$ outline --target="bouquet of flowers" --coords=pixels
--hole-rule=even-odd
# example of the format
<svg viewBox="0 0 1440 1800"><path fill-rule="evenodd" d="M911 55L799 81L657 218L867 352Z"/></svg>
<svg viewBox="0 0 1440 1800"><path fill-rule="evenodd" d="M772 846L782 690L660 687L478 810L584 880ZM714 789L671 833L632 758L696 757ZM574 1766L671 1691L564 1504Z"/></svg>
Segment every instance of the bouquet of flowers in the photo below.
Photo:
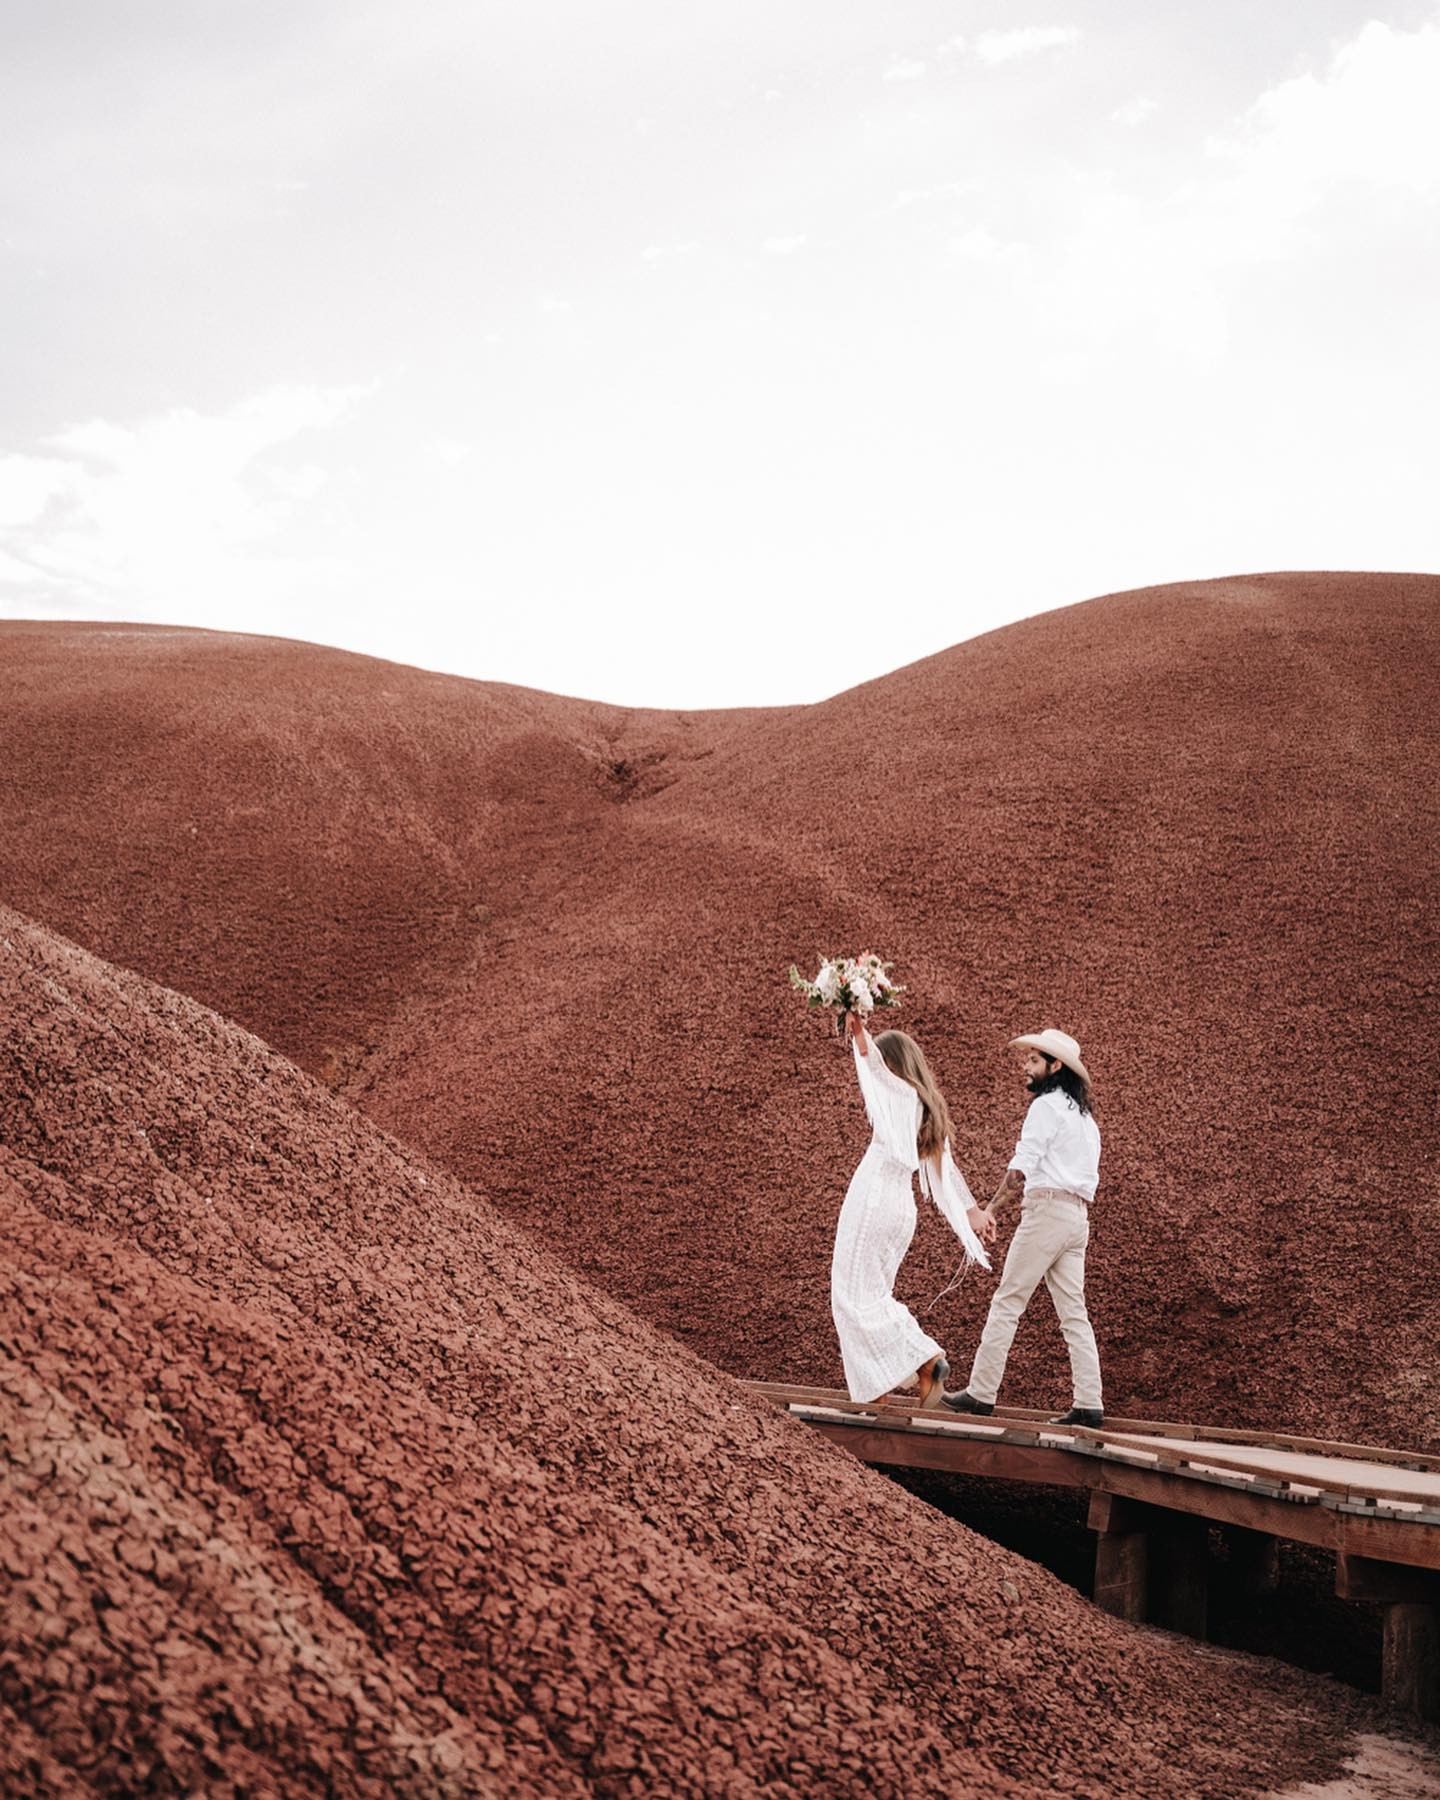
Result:
<svg viewBox="0 0 1440 1800"><path fill-rule="evenodd" d="M889 972L892 966L872 953L867 952L855 957L825 957L814 980L807 980L793 964L789 972L790 984L804 995L809 1006L829 1008L840 1021L846 1012L854 1011L862 1020L876 1008L899 1005L904 988L891 980Z"/></svg>

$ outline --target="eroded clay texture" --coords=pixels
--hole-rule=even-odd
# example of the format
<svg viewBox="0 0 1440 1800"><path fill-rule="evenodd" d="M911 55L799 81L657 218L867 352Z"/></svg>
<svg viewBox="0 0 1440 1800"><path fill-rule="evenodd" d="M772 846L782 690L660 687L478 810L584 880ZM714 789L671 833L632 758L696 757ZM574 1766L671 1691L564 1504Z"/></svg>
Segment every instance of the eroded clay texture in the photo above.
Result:
<svg viewBox="0 0 1440 1800"><path fill-rule="evenodd" d="M0 1211L7 1254L0 1264L0 1783L7 1793L406 1794L1242 1794L1286 1773L1332 1771L1373 1710L1347 1689L1111 1621L1045 1572L943 1519L580 1280L459 1181L405 1148L239 1027L0 911Z"/></svg>

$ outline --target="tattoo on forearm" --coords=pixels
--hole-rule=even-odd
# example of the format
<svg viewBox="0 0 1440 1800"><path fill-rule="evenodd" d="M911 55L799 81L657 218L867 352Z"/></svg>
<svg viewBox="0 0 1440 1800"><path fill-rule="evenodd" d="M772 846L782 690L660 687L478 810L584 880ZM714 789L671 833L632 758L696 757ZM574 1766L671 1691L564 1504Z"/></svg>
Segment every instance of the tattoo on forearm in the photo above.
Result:
<svg viewBox="0 0 1440 1800"><path fill-rule="evenodd" d="M1011 1168L1007 1170L990 1204L992 1210L1008 1199L1024 1192L1025 1176L1021 1170Z"/></svg>

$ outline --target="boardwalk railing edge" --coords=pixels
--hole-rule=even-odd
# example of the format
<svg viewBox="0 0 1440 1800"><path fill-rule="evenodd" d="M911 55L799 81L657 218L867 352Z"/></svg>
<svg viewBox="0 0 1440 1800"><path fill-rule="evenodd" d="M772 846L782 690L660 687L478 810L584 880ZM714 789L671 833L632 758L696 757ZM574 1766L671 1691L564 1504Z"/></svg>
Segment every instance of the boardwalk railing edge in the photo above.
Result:
<svg viewBox="0 0 1440 1800"><path fill-rule="evenodd" d="M1274 1431L1258 1431L1109 1416L1097 1435L1103 1440L1114 1434L1185 1438L1191 1441L1278 1449L1296 1453L1369 1461L1424 1472L1440 1472L1440 1457L1417 1451L1311 1438ZM849 1411L870 1420L938 1417L935 1409L922 1409L917 1402L898 1397L867 1403L854 1402L842 1391L746 1380L741 1385L761 1397ZM1051 1415L1031 1409L997 1406L995 1413L972 1421L1000 1426L1012 1424L1022 1430L1044 1427ZM939 1412L941 1418L969 1417Z"/></svg>

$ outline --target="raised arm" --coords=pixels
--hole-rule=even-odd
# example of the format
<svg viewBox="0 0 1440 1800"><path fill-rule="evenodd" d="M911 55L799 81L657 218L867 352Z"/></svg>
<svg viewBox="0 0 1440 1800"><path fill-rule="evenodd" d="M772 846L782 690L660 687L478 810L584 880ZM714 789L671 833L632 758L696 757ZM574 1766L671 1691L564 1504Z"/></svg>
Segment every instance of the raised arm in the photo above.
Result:
<svg viewBox="0 0 1440 1800"><path fill-rule="evenodd" d="M869 1120L878 1140L889 1154L911 1171L917 1170L919 1162L916 1140L921 1104L915 1089L890 1071L879 1051L873 1048L862 1021L851 1013L846 1015L846 1035L851 1041L857 1078Z"/></svg>

